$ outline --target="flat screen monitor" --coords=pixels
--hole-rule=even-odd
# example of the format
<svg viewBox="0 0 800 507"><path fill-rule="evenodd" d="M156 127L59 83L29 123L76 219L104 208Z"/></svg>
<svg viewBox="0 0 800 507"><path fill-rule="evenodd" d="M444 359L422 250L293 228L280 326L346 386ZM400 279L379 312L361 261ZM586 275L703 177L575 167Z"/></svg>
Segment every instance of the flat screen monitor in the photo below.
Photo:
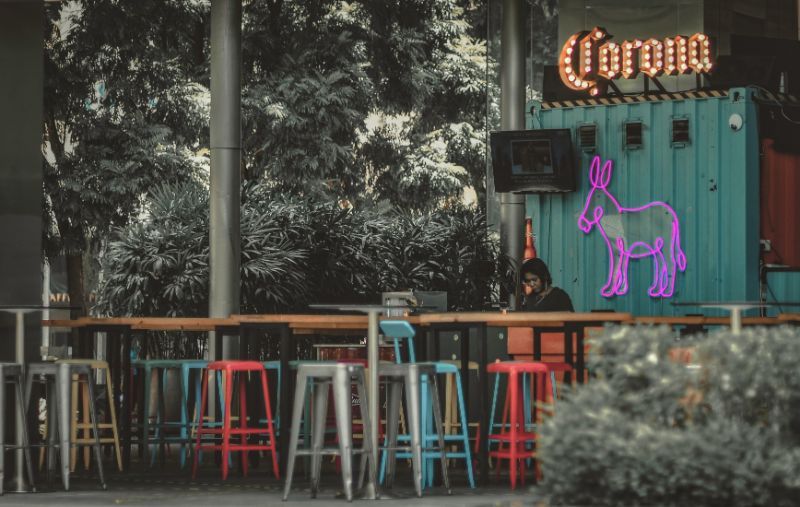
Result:
<svg viewBox="0 0 800 507"><path fill-rule="evenodd" d="M501 131L491 133L492 164L496 191L501 192L529 193L550 192L570 192L576 190L576 181L574 169L571 134L569 129L539 129L541 130Z"/></svg>

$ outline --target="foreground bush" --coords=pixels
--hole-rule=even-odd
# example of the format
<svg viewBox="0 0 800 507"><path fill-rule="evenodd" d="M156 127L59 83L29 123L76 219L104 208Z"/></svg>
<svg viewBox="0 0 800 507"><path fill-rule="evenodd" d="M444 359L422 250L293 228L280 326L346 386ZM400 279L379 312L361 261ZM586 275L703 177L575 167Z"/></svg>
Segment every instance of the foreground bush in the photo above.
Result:
<svg viewBox="0 0 800 507"><path fill-rule="evenodd" d="M661 328L611 328L593 341L589 364L596 377L557 405L555 415L543 426L540 453L544 476L542 490L553 505L796 506L800 497L800 377L797 366L800 361L800 332L793 328L747 329L738 337L727 331L689 340L697 344L691 355L696 367L671 359L669 351L677 345L671 331Z"/></svg>
<svg viewBox="0 0 800 507"><path fill-rule="evenodd" d="M243 192L241 215L241 306L244 313L304 311L311 302L379 302L379 292L410 289L448 291L448 303L452 309L480 308L490 296L497 250L488 237L485 217L475 210L456 208L412 215L369 209L346 209L337 204L272 196L264 187L253 186ZM158 188L147 204L148 214L141 222L118 230L104 251L96 315L206 315L208 311L209 209L207 190L196 182Z"/></svg>

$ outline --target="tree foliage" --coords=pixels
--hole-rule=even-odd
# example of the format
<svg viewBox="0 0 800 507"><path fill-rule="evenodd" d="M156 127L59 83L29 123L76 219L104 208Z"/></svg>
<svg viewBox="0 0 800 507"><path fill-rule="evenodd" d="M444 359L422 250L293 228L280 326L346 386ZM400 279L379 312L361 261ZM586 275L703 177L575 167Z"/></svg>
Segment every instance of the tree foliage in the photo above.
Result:
<svg viewBox="0 0 800 507"><path fill-rule="evenodd" d="M247 179L266 179L273 187L299 195L345 198L356 203L371 199L384 199L402 208L429 210L460 198L464 185L483 193L484 154L474 145L475 132L483 130L485 44L468 36L464 10L451 0L387 2L329 1L310 2L254 2L245 5L243 39L245 142L244 153Z"/></svg>
<svg viewBox="0 0 800 507"><path fill-rule="evenodd" d="M205 89L195 81L206 60L203 50L192 59L193 42L203 49L203 39L194 40L196 27L203 25L208 13L201 3L186 1L113 2L104 0L83 0L76 3L49 5L45 82L45 190L49 223L48 254L83 252L91 242L102 238L111 227L124 224L139 211L142 198L147 189L161 182L182 180L196 170L194 151L206 143L207 108L202 99Z"/></svg>
<svg viewBox="0 0 800 507"><path fill-rule="evenodd" d="M465 186L474 189L473 202L482 203L484 169L485 43L471 36L465 19L476 11L470 1L426 0L375 2L368 0L267 0L243 3L242 66L242 175L246 187L262 187L284 194L369 208L377 200L399 209L426 212L461 201ZM207 179L208 161L210 0L77 0L47 5L45 137L45 183L48 257L63 254L92 261L113 228L137 222L150 193L162 184ZM86 276L82 273L72 273L70 295L76 302L85 296L71 286ZM67 264L80 269L81 262Z"/></svg>

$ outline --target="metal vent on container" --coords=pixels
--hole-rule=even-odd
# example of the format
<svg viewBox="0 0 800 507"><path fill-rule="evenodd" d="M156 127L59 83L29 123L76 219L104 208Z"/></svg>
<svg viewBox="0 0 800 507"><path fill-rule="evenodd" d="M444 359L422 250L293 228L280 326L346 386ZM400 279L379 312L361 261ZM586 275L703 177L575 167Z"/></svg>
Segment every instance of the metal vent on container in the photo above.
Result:
<svg viewBox="0 0 800 507"><path fill-rule="evenodd" d="M642 143L642 138L643 124L640 122L629 122L625 124L625 147L628 149L637 149L641 147Z"/></svg>
<svg viewBox="0 0 800 507"><path fill-rule="evenodd" d="M684 145L690 143L689 130L689 121L686 117L681 119L672 119L671 139L672 145Z"/></svg>
<svg viewBox="0 0 800 507"><path fill-rule="evenodd" d="M596 125L584 125L578 127L578 143L580 148L585 151L593 151L596 149L597 139L597 132Z"/></svg>

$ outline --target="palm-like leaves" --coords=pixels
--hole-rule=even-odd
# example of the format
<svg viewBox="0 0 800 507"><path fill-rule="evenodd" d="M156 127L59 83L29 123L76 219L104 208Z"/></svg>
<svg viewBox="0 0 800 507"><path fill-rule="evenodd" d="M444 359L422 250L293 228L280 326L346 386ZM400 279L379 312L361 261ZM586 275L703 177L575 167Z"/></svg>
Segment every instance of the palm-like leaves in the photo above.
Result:
<svg viewBox="0 0 800 507"><path fill-rule="evenodd" d="M245 189L241 214L241 309L246 312L304 311L308 303L336 301L377 301L380 292L407 289L448 291L452 308L479 308L490 297L493 285L492 271L486 267L495 265L496 248L487 236L485 218L474 210L454 208L421 215L391 214L372 209L354 210L330 203L274 198L264 186L256 186ZM208 191L197 181L157 188L147 203L148 217L141 223L119 229L102 256L103 280L98 291L97 313L120 315L206 315L208 307Z"/></svg>

